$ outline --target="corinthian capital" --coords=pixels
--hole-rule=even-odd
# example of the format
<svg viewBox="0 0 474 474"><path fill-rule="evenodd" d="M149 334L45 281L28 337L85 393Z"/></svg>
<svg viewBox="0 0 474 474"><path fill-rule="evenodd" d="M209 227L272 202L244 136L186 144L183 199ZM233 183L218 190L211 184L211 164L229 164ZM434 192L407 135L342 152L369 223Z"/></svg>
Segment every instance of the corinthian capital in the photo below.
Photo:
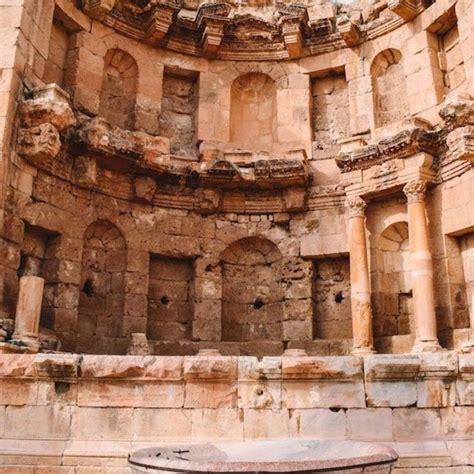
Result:
<svg viewBox="0 0 474 474"><path fill-rule="evenodd" d="M414 203L423 201L425 199L426 187L426 181L419 179L418 180L410 181L404 186L403 191L407 198L408 203Z"/></svg>
<svg viewBox="0 0 474 474"><path fill-rule="evenodd" d="M366 202L359 196L351 196L347 198L345 205L349 218L356 217L365 217L365 210L367 206Z"/></svg>

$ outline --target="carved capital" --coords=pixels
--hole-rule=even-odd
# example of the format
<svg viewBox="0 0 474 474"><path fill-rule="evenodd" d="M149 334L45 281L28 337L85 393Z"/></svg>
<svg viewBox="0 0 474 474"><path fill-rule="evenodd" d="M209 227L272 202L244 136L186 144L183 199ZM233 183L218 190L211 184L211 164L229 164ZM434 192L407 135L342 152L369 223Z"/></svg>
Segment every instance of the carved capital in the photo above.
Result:
<svg viewBox="0 0 474 474"><path fill-rule="evenodd" d="M404 186L403 191L407 198L408 204L413 203L420 202L424 201L425 197L426 189L426 181L420 179L411 181Z"/></svg>
<svg viewBox="0 0 474 474"><path fill-rule="evenodd" d="M352 196L347 198L345 205L349 218L358 217L365 217L365 210L367 206L366 202L359 196Z"/></svg>

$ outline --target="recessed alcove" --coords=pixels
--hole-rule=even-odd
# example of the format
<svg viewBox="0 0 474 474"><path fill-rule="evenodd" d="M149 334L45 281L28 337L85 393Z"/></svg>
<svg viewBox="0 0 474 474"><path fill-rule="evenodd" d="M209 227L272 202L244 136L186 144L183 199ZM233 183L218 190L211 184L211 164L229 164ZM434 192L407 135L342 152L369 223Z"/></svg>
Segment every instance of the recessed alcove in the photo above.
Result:
<svg viewBox="0 0 474 474"><path fill-rule="evenodd" d="M126 250L126 242L120 230L114 225L107 221L96 221L87 228L84 235L83 246L77 322L77 351L87 353L114 354L121 352L122 344L125 292Z"/></svg>
<svg viewBox="0 0 474 474"><path fill-rule="evenodd" d="M232 143L242 148L255 151L270 151L274 143L278 142L277 125L277 113L276 86L274 80L267 74L251 72L238 77L233 81L231 89L230 138Z"/></svg>
<svg viewBox="0 0 474 474"><path fill-rule="evenodd" d="M199 76L198 72L185 70L179 68L165 67L163 77L161 111L159 118L159 125L160 135L164 136L170 139L171 154L181 158L196 159L197 155L196 116L198 108L198 90Z"/></svg>
<svg viewBox="0 0 474 474"><path fill-rule="evenodd" d="M377 267L374 273L374 289L372 293L373 301L373 330L378 348L383 352L397 352L397 344L390 343L390 338L401 336L415 336L415 327L413 303L413 297L410 268L410 253L408 223L403 220L392 224L385 228L377 240L376 246L374 250Z"/></svg>
<svg viewBox="0 0 474 474"><path fill-rule="evenodd" d="M149 268L148 305L147 330L147 336L149 340L167 341L189 340L191 336L191 324L193 315L192 288L194 274L192 261L187 259L172 258L151 254Z"/></svg>
<svg viewBox="0 0 474 474"><path fill-rule="evenodd" d="M400 51L392 48L383 51L376 55L371 66L371 72L373 92L374 123L376 128L382 127L396 123L408 116L409 112L408 96L405 73L403 65L402 55Z"/></svg>
<svg viewBox="0 0 474 474"><path fill-rule="evenodd" d="M265 239L251 237L242 239L230 245L222 255L222 340L239 342L260 341L281 341L283 336L283 326L284 298L281 280L281 253L273 243Z"/></svg>
<svg viewBox="0 0 474 474"><path fill-rule="evenodd" d="M312 298L313 306L313 338L326 340L335 339L348 339L352 338L351 302L350 293L350 274L349 257L333 257L313 260Z"/></svg>
<svg viewBox="0 0 474 474"><path fill-rule="evenodd" d="M99 115L112 124L124 129L133 130L135 126L135 115L136 99L138 84L138 68L135 59L128 53L120 49L111 49L106 54L104 58L104 67L101 92L100 96Z"/></svg>

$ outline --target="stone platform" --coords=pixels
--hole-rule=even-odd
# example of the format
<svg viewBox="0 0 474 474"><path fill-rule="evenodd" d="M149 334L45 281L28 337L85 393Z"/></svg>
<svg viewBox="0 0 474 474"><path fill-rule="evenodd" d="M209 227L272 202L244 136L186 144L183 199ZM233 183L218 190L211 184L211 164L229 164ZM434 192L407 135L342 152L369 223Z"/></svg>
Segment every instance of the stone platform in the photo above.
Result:
<svg viewBox="0 0 474 474"><path fill-rule="evenodd" d="M436 354L402 355L375 355L363 357L266 357L260 360L254 357L208 356L171 357L159 356L105 356L65 354L5 354L0 357L0 473L117 474L128 473L127 456L138 450L164 444L249 441L272 439L350 440L382 443L396 450L399 455L394 472L399 473L472 473L474 438L474 356L444 352Z"/></svg>

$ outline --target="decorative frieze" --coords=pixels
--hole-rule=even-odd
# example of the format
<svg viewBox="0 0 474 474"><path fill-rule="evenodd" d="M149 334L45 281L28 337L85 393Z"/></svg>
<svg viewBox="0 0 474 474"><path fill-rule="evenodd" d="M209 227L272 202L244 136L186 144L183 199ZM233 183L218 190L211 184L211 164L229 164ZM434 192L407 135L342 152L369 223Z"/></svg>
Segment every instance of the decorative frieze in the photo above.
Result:
<svg viewBox="0 0 474 474"><path fill-rule="evenodd" d="M397 26L395 22L372 15L368 19L355 22L349 19L350 13L336 18L336 8L326 8L322 16L307 13L309 8L300 3L288 3L276 2L274 6L275 14L271 17L258 16L247 11L243 12L235 5L222 2L214 3L197 3L183 4L170 0L144 1L139 4L112 0L88 0L83 2L83 11L91 17L136 40L143 41L158 46L165 36L171 40L167 42L167 48L196 55L220 55L229 59L238 59L243 53L247 54L251 53L253 58L262 60L281 59L285 57L296 58L304 56L309 53L337 50L347 45L352 46L360 42L364 33L373 37L383 34ZM392 7L401 16L411 17L412 12L410 0L405 0L401 4L397 3ZM316 9L323 9L324 5L318 5ZM186 13L180 16L182 10Z"/></svg>

